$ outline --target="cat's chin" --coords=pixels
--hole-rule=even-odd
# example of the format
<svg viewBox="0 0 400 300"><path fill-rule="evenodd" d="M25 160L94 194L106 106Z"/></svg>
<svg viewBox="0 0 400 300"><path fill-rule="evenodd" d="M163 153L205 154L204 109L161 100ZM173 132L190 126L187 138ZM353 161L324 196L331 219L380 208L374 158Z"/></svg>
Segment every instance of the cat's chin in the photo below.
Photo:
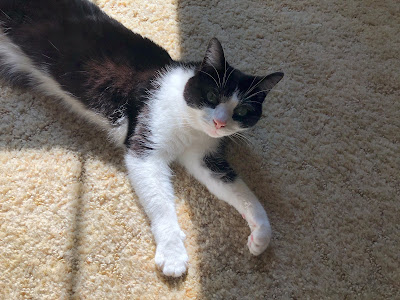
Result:
<svg viewBox="0 0 400 300"><path fill-rule="evenodd" d="M204 131L206 132L205 133L209 136L213 138L220 138L226 136L226 134L224 134L220 131L217 129L208 129Z"/></svg>
<svg viewBox="0 0 400 300"><path fill-rule="evenodd" d="M213 138L217 138L222 137L214 130L204 130L205 133L209 136Z"/></svg>
<svg viewBox="0 0 400 300"><path fill-rule="evenodd" d="M222 135L210 133L207 133L210 137L215 138L220 138L224 136Z"/></svg>

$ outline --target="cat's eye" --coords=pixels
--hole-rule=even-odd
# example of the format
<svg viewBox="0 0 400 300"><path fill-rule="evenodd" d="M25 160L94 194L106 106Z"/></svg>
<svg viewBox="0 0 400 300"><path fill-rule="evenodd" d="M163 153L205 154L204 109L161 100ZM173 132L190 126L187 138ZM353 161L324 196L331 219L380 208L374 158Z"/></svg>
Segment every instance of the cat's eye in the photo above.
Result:
<svg viewBox="0 0 400 300"><path fill-rule="evenodd" d="M218 99L216 94L214 92L210 91L207 94L207 99L210 103L215 104L219 103L218 102Z"/></svg>
<svg viewBox="0 0 400 300"><path fill-rule="evenodd" d="M249 111L247 107L243 106L239 106L241 107L236 108L235 112L236 114L237 115L241 117L243 117L247 115Z"/></svg>

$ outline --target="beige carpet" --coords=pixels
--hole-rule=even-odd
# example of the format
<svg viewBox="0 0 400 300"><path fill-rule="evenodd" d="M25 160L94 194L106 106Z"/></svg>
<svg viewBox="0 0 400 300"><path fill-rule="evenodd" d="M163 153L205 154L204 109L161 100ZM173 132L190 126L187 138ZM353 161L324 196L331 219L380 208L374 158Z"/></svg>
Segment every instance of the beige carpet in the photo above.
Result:
<svg viewBox="0 0 400 300"><path fill-rule="evenodd" d="M148 223L127 180L121 152L109 145L101 132L85 129L86 123L63 109L53 107L52 100L3 86L0 90L0 299L322 299L400 299L400 293L400 70L400 2L396 0L318 1L236 1L160 0L156 1L128 0L97 0L97 4L128 27L151 38L166 48L174 58L200 60L210 37L217 36L222 41L229 61L243 70L260 74L281 70L287 75L265 103L264 119L248 135L251 144L234 144L230 153L231 161L260 198L270 217L274 232L271 246L261 257L252 257L245 246L249 231L245 222L232 208L214 198L203 187L176 167L175 183L179 220L187 236L186 244L190 257L190 268L186 277L174 280L165 278L155 268L153 260L155 247Z"/></svg>

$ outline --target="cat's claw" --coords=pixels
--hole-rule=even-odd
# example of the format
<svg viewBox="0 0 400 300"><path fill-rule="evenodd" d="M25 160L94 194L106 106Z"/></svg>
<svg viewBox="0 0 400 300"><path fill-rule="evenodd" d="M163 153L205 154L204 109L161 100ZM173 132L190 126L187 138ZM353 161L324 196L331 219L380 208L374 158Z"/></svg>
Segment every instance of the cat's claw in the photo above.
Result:
<svg viewBox="0 0 400 300"><path fill-rule="evenodd" d="M271 237L271 229L269 224L261 224L263 225L256 226L249 237L248 238L248 246L249 250L252 254L256 256L261 254L268 247Z"/></svg>
<svg viewBox="0 0 400 300"><path fill-rule="evenodd" d="M188 257L183 241L185 237L184 233L182 231L178 236L171 238L166 241L160 242L156 249L155 262L157 266L166 276L179 277L183 275L186 272L188 263Z"/></svg>

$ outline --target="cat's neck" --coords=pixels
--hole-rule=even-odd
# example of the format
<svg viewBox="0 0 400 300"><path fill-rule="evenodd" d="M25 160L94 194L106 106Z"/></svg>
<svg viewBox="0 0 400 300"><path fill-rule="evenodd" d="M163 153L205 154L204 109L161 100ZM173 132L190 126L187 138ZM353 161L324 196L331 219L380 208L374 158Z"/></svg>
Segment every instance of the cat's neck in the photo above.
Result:
<svg viewBox="0 0 400 300"><path fill-rule="evenodd" d="M195 68L183 66L175 66L167 69L158 79L157 82L158 87L152 95L152 104L149 105L152 107L152 114L150 124L153 134L153 141L157 144L162 146L164 155L167 160L174 160L178 154L183 152L190 147L209 149L207 148L213 148L218 144L219 140L209 136L201 130L194 124L194 120L190 119L188 111L190 109L186 103L183 94L187 82L194 74Z"/></svg>
<svg viewBox="0 0 400 300"><path fill-rule="evenodd" d="M186 83L190 78L194 76L194 68L187 67L183 65L178 65L169 67L161 74L157 80L158 88L154 94L154 100L157 102L155 106L157 111L156 115L160 117L160 121L164 121L163 118L168 119L169 124L174 127L175 131L181 128L186 130L190 129L191 122L188 118L187 105L183 95Z"/></svg>

